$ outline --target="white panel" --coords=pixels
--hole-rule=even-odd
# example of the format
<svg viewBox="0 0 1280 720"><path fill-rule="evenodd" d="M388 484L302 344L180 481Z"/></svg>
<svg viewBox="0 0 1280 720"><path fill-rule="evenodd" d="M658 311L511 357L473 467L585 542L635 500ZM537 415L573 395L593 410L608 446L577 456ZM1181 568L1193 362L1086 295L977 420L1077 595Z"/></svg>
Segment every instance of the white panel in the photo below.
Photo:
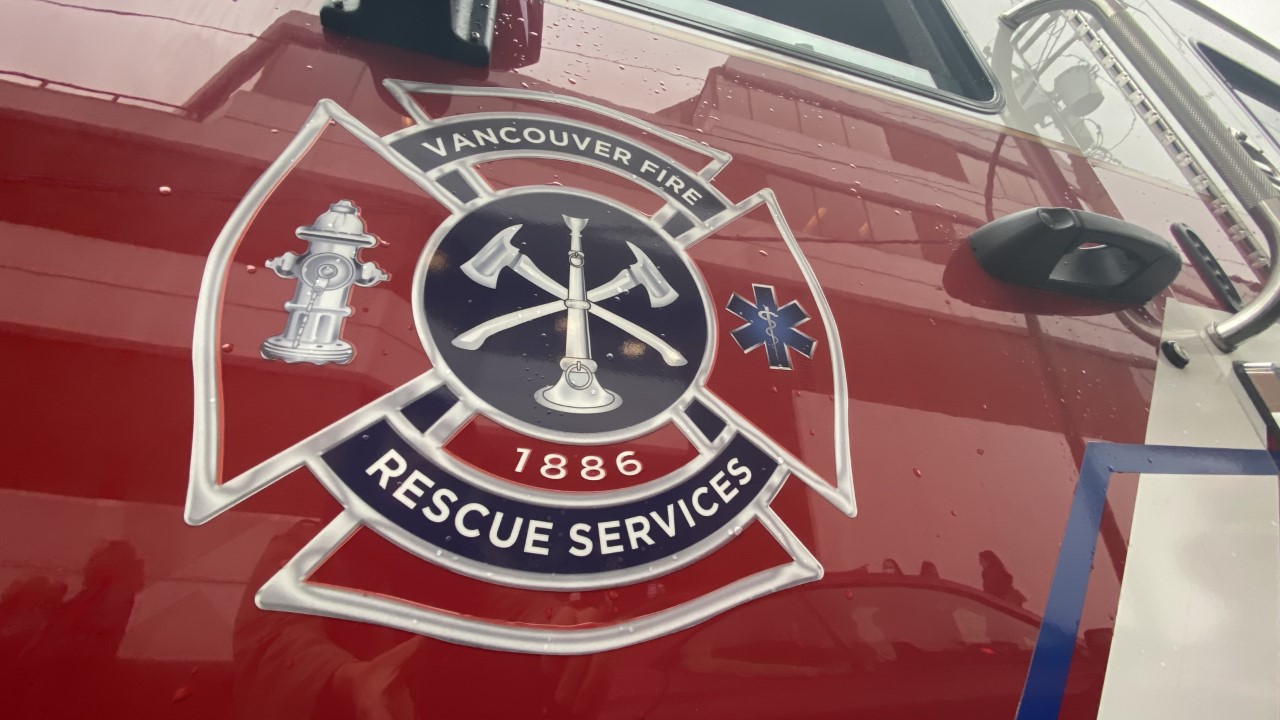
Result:
<svg viewBox="0 0 1280 720"><path fill-rule="evenodd" d="M1280 498L1274 477L1173 476L1145 476L1140 480L1114 638L1099 715L1100 720L1186 720L1219 717L1235 720L1274 720L1280 716ZM1199 337L1199 330L1223 314L1170 301L1166 311L1165 339L1177 339L1193 358L1189 367L1180 370L1161 359L1157 373L1147 437L1148 444L1257 449L1263 446L1252 408L1244 406L1230 366L1232 360L1280 360L1280 329L1274 329L1246 344L1234 357L1223 357Z"/></svg>

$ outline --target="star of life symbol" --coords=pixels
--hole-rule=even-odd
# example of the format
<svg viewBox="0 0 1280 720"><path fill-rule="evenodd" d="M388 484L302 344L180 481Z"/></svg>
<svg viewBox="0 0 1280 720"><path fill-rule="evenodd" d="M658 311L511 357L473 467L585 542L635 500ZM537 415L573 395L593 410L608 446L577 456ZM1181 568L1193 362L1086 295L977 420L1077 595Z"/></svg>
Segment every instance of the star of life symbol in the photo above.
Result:
<svg viewBox="0 0 1280 720"><path fill-rule="evenodd" d="M776 369L793 369L789 350L794 349L806 358L812 357L815 340L794 328L809 320L809 316L795 299L779 309L773 287L753 284L754 304L736 293L732 295L726 309L748 323L732 331L731 335L743 351L748 353L758 347L765 346L769 367Z"/></svg>
<svg viewBox="0 0 1280 720"><path fill-rule="evenodd" d="M797 481L850 517L856 515L848 434L848 391L836 325L821 288L769 189L733 203L710 183L731 158L727 154L585 101L526 90L444 86L388 80L385 85L415 124L381 138L336 104L322 100L289 146L247 193L213 244L200 290L192 349L196 404L185 519L194 526L209 521L298 469L308 471L344 509L256 593L258 608L367 622L477 647L519 652L582 655L622 647L680 631L757 597L822 578L822 566L770 504L785 481ZM224 476L223 334L229 315L228 278L237 250L274 191L329 127L348 132L443 207L450 216L431 233L413 268L392 267L385 253L361 261L355 248L377 253L362 224L378 227L377 213L360 219L359 199L316 199L334 213L298 230L311 244L310 253L339 252L360 276L321 270L298 285L283 333L263 347L263 357L316 363L317 391L363 362L354 342L341 336L342 322L374 284L412 298L413 323L430 367L356 411L326 419L318 429L232 476ZM428 567L499 587L514 598L623 590L661 579L665 588L692 581L702 564L734 551L736 537L752 531L775 542L790 561L750 572L637 615L583 626L552 626L448 607L442 601L310 581L359 533L371 532ZM750 379L718 373L715 347L731 337L746 351L764 345L771 369L811 361L813 372L787 376L821 383L832 413L794 418L830 434L823 471L814 470L815 451L770 438L757 421L795 411L790 395L776 393L777 408L763 404ZM632 481L571 493L516 477L520 468L485 468L482 457L460 455L453 441L482 420L528 446L581 449L583 454L617 453L614 477ZM702 242L748 214L771 217L784 251L773 253L800 270L783 297L798 298L778 308L776 285L757 284L753 303L703 271ZM662 198L663 208L649 215L596 191L540 185L493 190L476 166L508 156L573 162L615 174ZM499 96L530 111L429 117L414 95ZM630 135L547 113L548 104L572 106L627 125L650 143L667 143L708 159L702 168L687 168ZM646 475L639 440L664 431L681 435L691 454L685 464ZM717 316L725 304L746 326L721 331ZM564 456L547 455L542 477L563 476Z"/></svg>

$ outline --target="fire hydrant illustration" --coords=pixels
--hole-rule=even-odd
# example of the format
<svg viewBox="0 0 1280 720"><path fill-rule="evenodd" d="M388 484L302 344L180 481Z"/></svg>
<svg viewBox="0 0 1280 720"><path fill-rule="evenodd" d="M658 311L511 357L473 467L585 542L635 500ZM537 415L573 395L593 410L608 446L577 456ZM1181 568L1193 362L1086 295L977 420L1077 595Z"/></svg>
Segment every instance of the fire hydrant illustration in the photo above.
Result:
<svg viewBox="0 0 1280 720"><path fill-rule="evenodd" d="M263 341L260 354L266 359L279 359L289 363L308 362L318 365L329 363L346 364L354 358L355 348L341 337L344 324L353 311L348 302L353 286L369 287L389 279L389 275L372 262L360 262L359 249L374 247L379 243L375 236L367 234L357 206L348 200L340 200L317 218L314 224L296 229L296 236L308 243L308 249L301 255L290 252L264 263L280 277L297 281L294 297L283 305L288 315L284 332Z"/></svg>

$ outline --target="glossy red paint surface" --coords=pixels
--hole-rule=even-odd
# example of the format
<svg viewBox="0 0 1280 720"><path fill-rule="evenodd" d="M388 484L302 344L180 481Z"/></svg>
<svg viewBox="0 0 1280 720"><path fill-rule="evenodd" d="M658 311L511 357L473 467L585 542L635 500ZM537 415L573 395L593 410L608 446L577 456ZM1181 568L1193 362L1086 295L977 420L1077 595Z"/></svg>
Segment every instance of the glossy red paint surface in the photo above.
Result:
<svg viewBox="0 0 1280 720"><path fill-rule="evenodd" d="M1142 441L1160 324L1145 314L1001 286L975 268L963 240L979 224L1025 207L1059 203L1124 217L1158 231L1178 220L1225 244L1195 197L968 119L734 57L598 17L547 5L541 60L527 69L485 72L410 53L325 35L311 13L258 10L239 18L181 6L183 21L42 3L21 19L44 49L28 51L21 71L0 76L0 332L5 350L6 470L0 482L0 712L9 717L610 717L1011 717L1021 690L1085 441ZM255 590L341 509L304 469L200 528L182 522L191 439L190 348L196 293L210 245L235 205L320 98L333 98L380 134L406 123L379 85L385 77L464 85L526 86L594 99L733 155L714 183L734 201L771 187L830 300L845 348L858 517L851 520L792 481L772 504L827 570L825 579L748 603L685 631L618 651L570 658L477 650L366 624L257 610ZM340 376L260 360L256 345L278 329L287 283L260 269L263 259L297 247L292 230L337 198L355 194L383 244L376 260L393 274L411 273L423 241L447 214L348 139L333 135L285 182L253 223L254 253L236 257L223 324L227 473L237 472L422 372L426 364L404 296L391 289L364 291L347 331L362 351ZM482 612L518 624L571 628L638 617L778 563L780 550L758 525L710 559L647 584L571 595L501 587L418 562L369 531L355 535L311 580L412 599L426 590L458 614ZM1126 499L1117 490L1090 591L1063 717L1094 716L1122 569ZM821 455L832 390L828 372L794 373L772 388L735 387L735 365L760 359L725 350L711 387L770 408L767 432L791 451ZM745 217L696 248L716 297L768 278L785 297L804 289L781 255L776 229ZM624 181L573 165L516 160L485 168L495 187L560 182L653 204ZM519 441L478 425L455 437L449 449L476 465L498 467ZM629 445L659 469L684 457L679 437L663 431ZM511 108L486 99L446 98L431 109L446 114ZM1187 302L1210 304L1204 284L1186 271L1169 293ZM143 67L132 58L141 51L167 62ZM680 161L696 166L693 152L666 147Z"/></svg>

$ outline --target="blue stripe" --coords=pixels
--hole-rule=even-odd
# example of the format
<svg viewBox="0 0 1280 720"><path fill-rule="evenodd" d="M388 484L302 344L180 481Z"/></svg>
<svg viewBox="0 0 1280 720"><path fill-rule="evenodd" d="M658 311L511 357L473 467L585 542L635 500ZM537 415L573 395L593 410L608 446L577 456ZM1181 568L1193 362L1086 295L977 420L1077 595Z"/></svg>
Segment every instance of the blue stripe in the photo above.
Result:
<svg viewBox="0 0 1280 720"><path fill-rule="evenodd" d="M1114 472L1136 472L1148 475L1168 474L1185 475L1280 475L1275 456L1264 450L1234 450L1186 447L1090 443L1086 450L1035 648L1033 652L1026 682L1016 715L1016 720L1058 720L1082 613L1110 477Z"/></svg>

